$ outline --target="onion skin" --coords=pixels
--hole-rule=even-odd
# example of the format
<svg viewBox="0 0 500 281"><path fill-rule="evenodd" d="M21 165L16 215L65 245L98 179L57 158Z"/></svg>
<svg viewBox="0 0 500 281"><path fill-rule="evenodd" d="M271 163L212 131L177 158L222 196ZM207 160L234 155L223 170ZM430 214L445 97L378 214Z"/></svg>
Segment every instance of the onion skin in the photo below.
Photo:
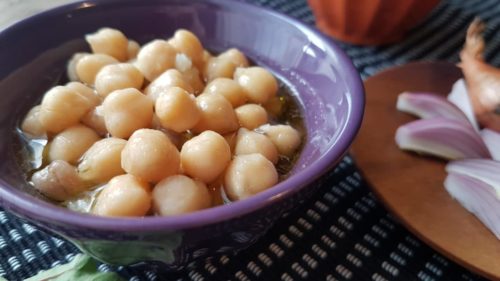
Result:
<svg viewBox="0 0 500 281"><path fill-rule="evenodd" d="M483 58L483 53L485 44L482 36L485 26L483 22L476 18L471 24L467 30L466 41L463 49L460 54L461 61L460 66L467 82L469 97L478 122L484 127L500 132L500 116L494 112L500 104L500 70L486 63Z"/></svg>
<svg viewBox="0 0 500 281"><path fill-rule="evenodd" d="M494 188L488 184L480 180L463 175L450 173L445 180L444 185L449 194L461 204L465 208L472 213L500 240L500 200Z"/></svg>
<svg viewBox="0 0 500 281"><path fill-rule="evenodd" d="M439 117L428 119L422 119L411 122L401 126L397 129L395 139L398 146L404 150L410 150L432 155L451 160L469 158L491 158L490 153L479 135L470 124L461 121Z"/></svg>

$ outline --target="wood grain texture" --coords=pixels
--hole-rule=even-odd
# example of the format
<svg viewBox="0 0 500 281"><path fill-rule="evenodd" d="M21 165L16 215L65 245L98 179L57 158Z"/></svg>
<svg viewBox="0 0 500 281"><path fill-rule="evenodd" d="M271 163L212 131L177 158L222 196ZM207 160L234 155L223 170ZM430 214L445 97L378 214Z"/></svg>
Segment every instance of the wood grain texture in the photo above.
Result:
<svg viewBox="0 0 500 281"><path fill-rule="evenodd" d="M367 100L364 120L358 136L352 147L352 155L379 198L400 220L406 227L426 243L452 260L477 273L491 279L500 280L500 241L473 215L466 210L445 191L443 184L446 174L444 170L445 161L400 150L396 145L394 138L397 127L416 118L396 110L396 102L398 94L404 91L435 92L445 95L449 92L454 82L461 77L461 71L451 63L420 62L396 67L380 73L366 80L365 85Z"/></svg>

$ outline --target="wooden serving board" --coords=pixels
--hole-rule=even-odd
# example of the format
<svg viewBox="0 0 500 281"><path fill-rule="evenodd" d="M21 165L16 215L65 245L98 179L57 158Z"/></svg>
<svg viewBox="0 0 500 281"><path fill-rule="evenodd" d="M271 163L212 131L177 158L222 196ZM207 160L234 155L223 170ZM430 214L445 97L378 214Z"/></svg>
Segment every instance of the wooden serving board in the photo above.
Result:
<svg viewBox="0 0 500 281"><path fill-rule="evenodd" d="M366 105L365 114L361 129L352 147L352 155L377 196L394 215L412 232L430 246L450 259L478 274L494 280L500 280L500 241L473 215L467 211L447 193L443 185L446 174L444 169L445 161L399 150L394 140L395 131L400 125L416 119L408 114L396 111L396 102L398 94L404 91L436 92L444 95L448 94L454 82L462 76L460 69L449 63L439 62L419 62L392 68L375 75L365 81L366 97Z"/></svg>

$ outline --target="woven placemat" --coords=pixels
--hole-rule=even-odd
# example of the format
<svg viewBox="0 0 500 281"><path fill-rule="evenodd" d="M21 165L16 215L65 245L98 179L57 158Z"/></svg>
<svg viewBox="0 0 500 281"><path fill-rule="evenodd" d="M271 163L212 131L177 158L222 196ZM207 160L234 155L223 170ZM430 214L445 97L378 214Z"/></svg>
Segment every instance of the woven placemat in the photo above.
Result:
<svg viewBox="0 0 500 281"><path fill-rule="evenodd" d="M279 220L265 237L249 248L235 255L218 256L199 262L193 269L174 273L165 273L149 267L113 267L103 264L98 267L102 271L116 271L127 280L237 280L241 281L258 280L323 280L330 281L353 280L372 280L376 281L393 280L485 280L450 261L428 247L411 234L388 213L370 191L351 157L347 156L336 168L323 177L320 190L313 198ZM428 19L413 30L405 40L397 44L378 47L363 47L339 43L350 57L364 78L388 67L414 60L437 60L458 61L458 52L463 43L463 35L468 24L475 16L479 16L489 24L485 34L487 44L485 59L496 65L500 65L500 3L496 0L450 0L441 2ZM0 276L12 281L27 278L42 270L70 261L80 251L66 241L48 234L0 209ZM314 24L314 18L304 0L257 0L249 2L269 7L297 18L309 24Z"/></svg>

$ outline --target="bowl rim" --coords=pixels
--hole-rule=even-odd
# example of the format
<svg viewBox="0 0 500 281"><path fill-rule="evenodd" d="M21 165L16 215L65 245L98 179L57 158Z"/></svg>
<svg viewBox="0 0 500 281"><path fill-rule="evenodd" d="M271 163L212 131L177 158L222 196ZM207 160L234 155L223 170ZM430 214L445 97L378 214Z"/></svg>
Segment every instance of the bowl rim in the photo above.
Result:
<svg viewBox="0 0 500 281"><path fill-rule="evenodd" d="M351 61L341 48L330 39L311 26L305 24L298 20L265 7L239 1L204 0L205 3L218 4L230 9L243 10L250 10L285 22L295 26L307 35L316 37L335 55L339 65L343 66L343 71L346 75L346 83L351 89L347 102L347 108L348 116L337 141L326 150L313 164L286 180L269 189L244 200L199 211L193 213L169 217L114 218L102 217L71 211L40 200L34 200L33 196L14 188L3 188L10 185L0 178L0 202L4 209L33 220L37 223L44 222L61 225L101 231L114 231L147 232L180 230L204 226L240 217L267 206L302 189L321 176L330 168L339 161L346 152L354 139L360 127L363 116L365 100L363 85L360 76ZM76 2L64 5L42 12L19 21L0 31L0 40L18 29L35 23L40 19L62 13L68 13L77 9L91 8L95 6L123 4L122 0L92 0ZM200 0L190 2L201 2Z"/></svg>

